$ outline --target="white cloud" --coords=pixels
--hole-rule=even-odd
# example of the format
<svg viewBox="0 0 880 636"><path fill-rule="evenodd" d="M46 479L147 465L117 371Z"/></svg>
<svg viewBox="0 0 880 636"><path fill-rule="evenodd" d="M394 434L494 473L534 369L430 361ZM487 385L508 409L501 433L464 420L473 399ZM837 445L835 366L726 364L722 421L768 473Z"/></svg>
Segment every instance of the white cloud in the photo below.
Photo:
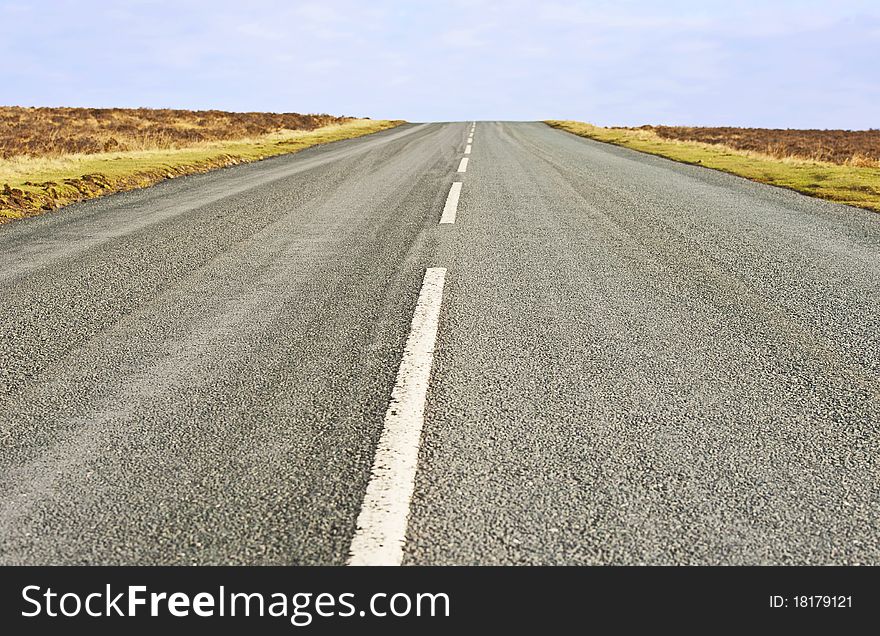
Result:
<svg viewBox="0 0 880 636"><path fill-rule="evenodd" d="M810 0L744 0L734 3L709 0L651 0L533 3L522 0L455 0L443 3L416 3L400 0L252 1L246 5L231 0L125 2L109 8L98 0L57 1L36 20L30 4L0 1L0 48L7 80L0 84L0 102L105 105L132 104L229 108L243 110L317 110L427 120L433 119L574 117L606 123L665 122L880 127L874 103L880 86L880 70L873 61L880 46L880 6L867 0L843 0L833 3ZM822 93L817 95L815 72L823 75Z"/></svg>
<svg viewBox="0 0 880 636"><path fill-rule="evenodd" d="M441 43L445 46L458 49L461 48L479 48L486 45L485 41L478 30L465 28L466 29L456 29L444 32L438 38Z"/></svg>

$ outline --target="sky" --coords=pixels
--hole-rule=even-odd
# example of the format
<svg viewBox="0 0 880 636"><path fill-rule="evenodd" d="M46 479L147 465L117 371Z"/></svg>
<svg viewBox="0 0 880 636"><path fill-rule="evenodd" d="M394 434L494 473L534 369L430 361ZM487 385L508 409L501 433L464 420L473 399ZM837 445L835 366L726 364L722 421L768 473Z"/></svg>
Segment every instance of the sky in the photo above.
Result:
<svg viewBox="0 0 880 636"><path fill-rule="evenodd" d="M794 128L880 128L880 0L657 0L556 2L475 0L421 2L403 1L145 0L111 2L46 0L0 0L0 105L207 108L241 111L314 112L416 121L576 119L602 125L719 125Z"/></svg>

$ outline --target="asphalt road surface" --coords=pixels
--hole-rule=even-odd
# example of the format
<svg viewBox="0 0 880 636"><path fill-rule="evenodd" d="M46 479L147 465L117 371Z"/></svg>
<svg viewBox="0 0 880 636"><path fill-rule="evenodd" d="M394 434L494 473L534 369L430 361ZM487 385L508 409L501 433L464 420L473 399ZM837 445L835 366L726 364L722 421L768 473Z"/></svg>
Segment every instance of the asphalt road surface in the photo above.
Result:
<svg viewBox="0 0 880 636"><path fill-rule="evenodd" d="M72 206L62 211L0 227L0 564L338 564L387 558L409 564L880 564L880 215L572 136L539 123L478 122L466 123L415 125Z"/></svg>

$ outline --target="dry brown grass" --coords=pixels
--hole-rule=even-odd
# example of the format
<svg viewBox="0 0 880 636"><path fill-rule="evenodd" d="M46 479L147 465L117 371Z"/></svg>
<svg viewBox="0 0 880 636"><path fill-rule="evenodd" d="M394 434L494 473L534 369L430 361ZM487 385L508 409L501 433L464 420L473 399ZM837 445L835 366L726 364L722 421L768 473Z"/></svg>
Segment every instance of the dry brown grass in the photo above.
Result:
<svg viewBox="0 0 880 636"><path fill-rule="evenodd" d="M809 195L880 212L880 164L871 159L877 153L863 154L872 150L870 143L857 135L863 141L849 145L851 154L844 153L843 135L838 137L837 162L807 158L802 155L829 147L834 134L825 137L824 146L816 142L822 135L811 134L838 131L783 131L790 144L773 148L763 146L761 150L746 148L746 144L772 138L751 132L740 136L719 133L714 137L707 133L699 140L679 138L691 134L697 137L697 131L743 131L749 129L672 129L665 127L668 135L675 130L679 137L661 136L654 127L630 128L604 128L577 121L547 121L549 125L588 138L625 147L682 162L720 170L760 182L791 189ZM800 147L794 143L798 138L803 142ZM807 139L815 140L811 146Z"/></svg>
<svg viewBox="0 0 880 636"><path fill-rule="evenodd" d="M72 108L54 108L0 107L0 158L60 156L70 154L92 154L108 152L184 148L201 142L239 140L287 130L310 130L347 121L352 118L324 115L304 115L296 113L238 113L218 111L193 111L164 109Z"/></svg>
<svg viewBox="0 0 880 636"><path fill-rule="evenodd" d="M847 130L812 130L715 127L643 126L638 130L650 130L662 139L704 143L724 146L738 150L751 151L779 159L801 159L861 167L880 167L880 130L851 131Z"/></svg>
<svg viewBox="0 0 880 636"><path fill-rule="evenodd" d="M378 132L405 123L398 120L375 120L319 115L135 109L93 109L0 107L0 223L53 210L73 202L126 190L149 186L159 181L294 152L313 146Z"/></svg>

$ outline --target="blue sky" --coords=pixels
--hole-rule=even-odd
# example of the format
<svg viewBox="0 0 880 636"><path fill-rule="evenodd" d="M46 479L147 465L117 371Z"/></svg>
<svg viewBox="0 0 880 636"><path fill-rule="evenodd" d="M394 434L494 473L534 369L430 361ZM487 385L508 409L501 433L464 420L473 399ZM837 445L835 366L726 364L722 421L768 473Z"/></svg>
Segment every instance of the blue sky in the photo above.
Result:
<svg viewBox="0 0 880 636"><path fill-rule="evenodd" d="M880 0L651 1L531 2L480 0L438 2L338 1L303 2L258 0L245 2L140 0L127 2L0 0L0 103L8 105L135 106L313 112L422 120L574 118L605 125L669 124L841 128L880 128Z"/></svg>

